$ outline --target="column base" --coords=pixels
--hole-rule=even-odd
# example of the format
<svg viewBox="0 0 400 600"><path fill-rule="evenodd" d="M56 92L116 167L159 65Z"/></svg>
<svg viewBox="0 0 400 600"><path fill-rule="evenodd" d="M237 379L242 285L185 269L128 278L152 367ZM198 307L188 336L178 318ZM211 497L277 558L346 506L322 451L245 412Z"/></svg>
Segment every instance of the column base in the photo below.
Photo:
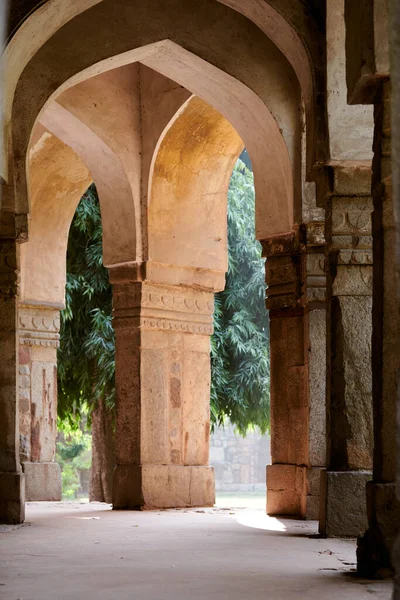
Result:
<svg viewBox="0 0 400 600"><path fill-rule="evenodd" d="M25 519L25 478L23 473L17 472L0 472L0 523L11 524L17 524L22 523Z"/></svg>
<svg viewBox="0 0 400 600"><path fill-rule="evenodd" d="M195 506L213 506L215 502L215 480L213 467L207 466L180 466L158 465L117 465L114 470L113 483L113 509L119 509L148 510L160 508L179 508Z"/></svg>
<svg viewBox="0 0 400 600"><path fill-rule="evenodd" d="M304 518L305 514L304 481L304 467L299 467L295 465L285 464L275 464L267 466L267 515L283 515L298 516Z"/></svg>
<svg viewBox="0 0 400 600"><path fill-rule="evenodd" d="M310 467L306 469L306 477L305 484L306 488L305 509L305 518L308 520L319 520L320 512L320 492L321 472L325 469L322 467Z"/></svg>
<svg viewBox="0 0 400 600"><path fill-rule="evenodd" d="M321 475L321 497L319 533L328 537L357 537L365 531L368 525L366 499L366 485L373 475L370 471L330 471L322 470Z"/></svg>
<svg viewBox="0 0 400 600"><path fill-rule="evenodd" d="M53 462L45 462L41 463L29 462L24 462L22 465L25 476L26 501L62 501L61 471L59 465Z"/></svg>
<svg viewBox="0 0 400 600"><path fill-rule="evenodd" d="M392 561L392 552L400 523L400 503L396 498L395 483L382 484L369 481L367 485L367 508L369 528L363 536L359 538L357 548L357 571L360 576L368 578L382 578L393 572Z"/></svg>

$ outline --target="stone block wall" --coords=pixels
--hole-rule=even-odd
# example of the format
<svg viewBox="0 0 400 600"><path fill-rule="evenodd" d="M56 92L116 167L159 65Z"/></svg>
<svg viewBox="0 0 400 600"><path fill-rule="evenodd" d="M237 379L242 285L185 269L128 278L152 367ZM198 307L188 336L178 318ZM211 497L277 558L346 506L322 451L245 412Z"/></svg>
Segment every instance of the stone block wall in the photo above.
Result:
<svg viewBox="0 0 400 600"><path fill-rule="evenodd" d="M236 434L233 426L228 421L224 427L217 428L210 437L210 465L214 467L216 491L252 491L259 490L265 491L266 465L271 463L270 452L270 435L262 435L257 432L250 433L244 438Z"/></svg>

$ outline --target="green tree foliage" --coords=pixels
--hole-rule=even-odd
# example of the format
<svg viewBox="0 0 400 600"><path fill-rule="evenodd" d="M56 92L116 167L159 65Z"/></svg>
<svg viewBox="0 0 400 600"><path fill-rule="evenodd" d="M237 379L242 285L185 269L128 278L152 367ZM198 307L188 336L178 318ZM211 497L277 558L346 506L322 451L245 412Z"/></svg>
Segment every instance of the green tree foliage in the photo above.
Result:
<svg viewBox="0 0 400 600"><path fill-rule="evenodd" d="M92 185L79 203L70 230L67 254L66 308L61 314L60 348L58 352L58 414L61 421L78 424L80 419L82 408L86 406L92 407L99 397L104 397L110 406L114 400L115 360L115 341L112 323L112 293L107 270L102 263L102 231L100 209L95 187Z"/></svg>
<svg viewBox="0 0 400 600"><path fill-rule="evenodd" d="M233 171L228 194L228 267L225 290L215 295L214 328L215 332L211 340L211 411L213 424L221 424L227 416L243 436L249 428L257 426L263 434L269 429L269 323L265 305L265 262L261 257L261 244L255 240L255 206L253 174L239 159Z"/></svg>
<svg viewBox="0 0 400 600"><path fill-rule="evenodd" d="M258 427L263 433L269 428L269 389L268 320L265 308L264 262L261 256L261 245L254 240L255 216L253 175L240 159L233 172L228 195L228 270L225 290L215 296L214 333L211 342L211 362L212 372L211 395L211 424L222 424L227 416L240 432L244 435L249 427ZM93 406L98 398L103 395L111 406L114 399L115 360L115 343L112 325L112 294L107 271L102 265L102 233L100 211L95 187L91 186L80 202L71 226L67 254L66 309L62 312L61 345L58 356L59 394L59 415L62 420L78 421L82 405Z"/></svg>
<svg viewBox="0 0 400 600"><path fill-rule="evenodd" d="M64 421L62 437L62 441L58 441L56 445L56 461L60 466L62 474L62 490L63 498L68 499L75 499L81 490L80 472L89 470L91 466L91 457L92 439L91 435L74 426L69 425L68 421ZM83 412L86 412L85 407L83 407Z"/></svg>

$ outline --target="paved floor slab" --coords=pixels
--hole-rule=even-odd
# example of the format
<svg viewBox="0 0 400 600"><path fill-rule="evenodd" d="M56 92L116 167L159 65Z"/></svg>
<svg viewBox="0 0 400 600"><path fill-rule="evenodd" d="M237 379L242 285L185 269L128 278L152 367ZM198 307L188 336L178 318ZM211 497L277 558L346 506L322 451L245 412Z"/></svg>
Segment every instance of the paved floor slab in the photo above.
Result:
<svg viewBox="0 0 400 600"><path fill-rule="evenodd" d="M391 582L371 582L355 578L355 541L319 539L316 523L267 517L260 511L216 508L146 512L111 511L109 505L70 503L31 503L27 505L26 522L23 526L0 529L0 600L222 600L289 600L293 599L328 600L389 600L391 596Z"/></svg>

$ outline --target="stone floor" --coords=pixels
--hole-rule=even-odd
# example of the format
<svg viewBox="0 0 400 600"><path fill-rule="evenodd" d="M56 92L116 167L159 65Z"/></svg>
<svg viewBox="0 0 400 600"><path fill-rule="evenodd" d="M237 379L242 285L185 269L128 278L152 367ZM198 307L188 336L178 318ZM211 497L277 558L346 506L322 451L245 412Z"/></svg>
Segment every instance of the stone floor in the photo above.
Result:
<svg viewBox="0 0 400 600"><path fill-rule="evenodd" d="M243 511L235 509L176 510L149 512L114 512L102 504L82 504L77 503L32 503L27 506L26 524L16 527L1 527L0 532L0 599L5 600L62 600L66 599L125 600L304 600L359 600L363 599L390 600L392 583L360 581L354 577L355 547L354 541L318 539L315 523L268 518L260 511Z"/></svg>

